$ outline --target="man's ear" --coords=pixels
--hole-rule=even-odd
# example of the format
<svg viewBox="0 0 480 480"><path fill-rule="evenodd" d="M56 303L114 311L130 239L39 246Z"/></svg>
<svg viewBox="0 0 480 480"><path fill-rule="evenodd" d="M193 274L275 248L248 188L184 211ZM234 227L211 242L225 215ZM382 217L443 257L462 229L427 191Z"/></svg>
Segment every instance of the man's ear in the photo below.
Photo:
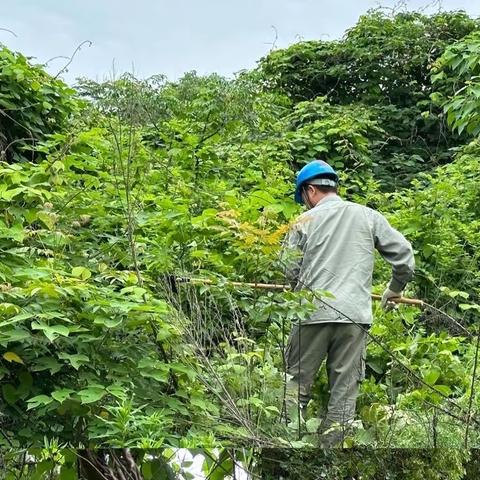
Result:
<svg viewBox="0 0 480 480"><path fill-rule="evenodd" d="M307 184L306 193L307 193L311 195L315 195L316 191L315 187L314 186L309 184L308 186Z"/></svg>

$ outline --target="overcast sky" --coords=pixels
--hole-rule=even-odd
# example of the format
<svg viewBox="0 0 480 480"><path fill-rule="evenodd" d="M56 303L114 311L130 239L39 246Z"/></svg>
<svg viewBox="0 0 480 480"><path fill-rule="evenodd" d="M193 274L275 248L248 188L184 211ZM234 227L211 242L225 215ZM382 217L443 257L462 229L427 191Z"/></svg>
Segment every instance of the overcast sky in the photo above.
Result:
<svg viewBox="0 0 480 480"><path fill-rule="evenodd" d="M341 37L346 29L354 25L361 14L378 5L393 6L399 1L357 0L0 0L3 4L0 27L14 31L16 37L5 31L0 31L0 42L43 63L56 56L71 56L76 47L85 40L91 41L93 45L81 47L64 78L72 84L76 77L83 76L101 80L111 75L114 64L117 74L128 70L141 77L163 72L171 79L177 78L187 71L194 70L202 74L216 72L226 75L254 66L256 61L270 50L273 42L278 47L284 47L302 39L333 39ZM465 10L473 16L480 16L480 0L442 0L441 5L444 10ZM428 0L411 0L406 2L409 9L425 8L432 1ZM56 74L65 63L65 59L58 58L50 61L49 70ZM438 2L426 11L438 11Z"/></svg>

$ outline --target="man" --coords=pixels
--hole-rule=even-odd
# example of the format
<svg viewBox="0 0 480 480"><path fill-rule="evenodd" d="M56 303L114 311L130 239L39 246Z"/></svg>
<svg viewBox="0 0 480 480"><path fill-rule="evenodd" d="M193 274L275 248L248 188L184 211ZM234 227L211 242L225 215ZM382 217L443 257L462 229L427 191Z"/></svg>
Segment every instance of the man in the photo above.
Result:
<svg viewBox="0 0 480 480"><path fill-rule="evenodd" d="M326 358L330 394L326 416L319 431L324 432L334 425L346 426L353 420L360 381L364 378L367 331L372 322L371 291L375 248L392 267L392 278L382 297L382 307L388 309L392 307L391 299L400 296L406 284L412 278L414 270L414 257L410 243L379 213L365 206L342 200L337 194L338 176L332 167L323 161L315 160L303 167L297 175L295 199L298 203L304 203L309 210L300 216L286 238L287 252L296 254L287 258L286 265L287 278L296 289L321 290L330 292L335 298L314 296L315 311L300 323L293 326L286 350L287 372L290 377L287 387L287 400L296 397L304 416L310 396L311 388L322 362Z"/></svg>

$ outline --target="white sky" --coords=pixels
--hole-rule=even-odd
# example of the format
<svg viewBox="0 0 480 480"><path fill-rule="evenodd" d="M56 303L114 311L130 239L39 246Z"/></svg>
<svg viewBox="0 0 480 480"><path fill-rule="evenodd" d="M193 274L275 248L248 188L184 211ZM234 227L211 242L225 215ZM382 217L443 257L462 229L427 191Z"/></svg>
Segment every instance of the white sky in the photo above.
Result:
<svg viewBox="0 0 480 480"><path fill-rule="evenodd" d="M0 42L31 57L41 64L58 55L70 56L81 41L90 40L93 46L85 46L79 51L64 78L71 84L79 75L101 80L111 75L113 64L117 74L127 70L141 76L163 73L171 79L177 78L187 71L196 70L201 74L213 72L230 75L239 70L253 67L258 59L267 53L275 40L276 47L284 47L301 39L333 39L341 37L344 31L355 24L359 16L380 3L376 0L0 0L1 11L0 28L11 29L18 37L0 30ZM465 10L473 16L480 16L480 0L442 0L441 5L444 10ZM409 9L426 8L431 0L406 0ZM57 73L65 63L66 59L55 59L48 64L51 73ZM380 4L390 7L400 2L385 0ZM430 12L438 10L438 1L426 9Z"/></svg>

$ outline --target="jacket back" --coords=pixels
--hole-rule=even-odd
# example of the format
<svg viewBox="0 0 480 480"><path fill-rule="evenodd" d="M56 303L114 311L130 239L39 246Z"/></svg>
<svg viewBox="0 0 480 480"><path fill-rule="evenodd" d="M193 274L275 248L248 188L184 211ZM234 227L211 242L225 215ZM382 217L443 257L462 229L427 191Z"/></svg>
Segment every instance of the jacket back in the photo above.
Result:
<svg viewBox="0 0 480 480"><path fill-rule="evenodd" d="M352 202L344 201L336 195L326 196L313 208L300 216L286 239L286 246L293 254L286 262L286 275L296 290L306 288L313 290L325 290L333 294L334 298L323 297L314 299L316 310L305 323L338 322L348 323L352 320L358 323L368 324L372 322L371 290L375 248L392 266L392 279L389 286L392 290L400 292L411 278L414 270L414 258L410 243L377 211Z"/></svg>

